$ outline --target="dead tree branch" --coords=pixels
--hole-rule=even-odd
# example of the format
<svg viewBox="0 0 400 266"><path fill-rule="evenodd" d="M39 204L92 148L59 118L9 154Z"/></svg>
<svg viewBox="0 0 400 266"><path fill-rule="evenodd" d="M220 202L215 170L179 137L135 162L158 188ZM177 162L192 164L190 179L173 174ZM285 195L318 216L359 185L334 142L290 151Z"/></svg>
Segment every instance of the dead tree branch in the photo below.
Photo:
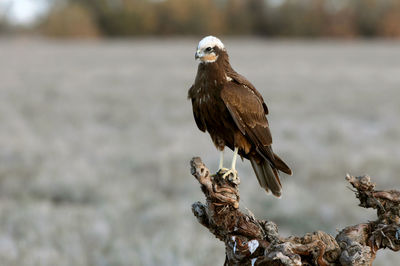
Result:
<svg viewBox="0 0 400 266"><path fill-rule="evenodd" d="M321 231L309 233L301 237L291 236L286 238L279 236L277 226L274 222L263 220L257 220L254 216L242 213L239 209L239 200L238 183L222 177L222 172L212 175L199 157L191 159L191 174L199 181L202 190L206 197L206 204L199 202L192 204L192 210L198 221L219 239L225 243L226 249L226 256L225 265L372 265L376 253L379 249L388 248L397 252L400 248L400 192L395 190L379 191L374 189L375 185L368 176L356 177L346 175L346 180L356 189L355 193L360 202L360 206L366 208L373 208L377 210L378 220L346 227L335 237Z"/></svg>

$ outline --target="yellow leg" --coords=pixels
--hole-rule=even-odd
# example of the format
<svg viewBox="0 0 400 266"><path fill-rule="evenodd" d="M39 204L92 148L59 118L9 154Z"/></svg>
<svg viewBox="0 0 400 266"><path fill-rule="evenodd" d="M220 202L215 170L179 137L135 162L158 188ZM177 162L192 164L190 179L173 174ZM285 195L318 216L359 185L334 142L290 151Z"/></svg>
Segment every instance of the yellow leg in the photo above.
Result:
<svg viewBox="0 0 400 266"><path fill-rule="evenodd" d="M235 171L236 166L236 162L238 153L238 147L235 147L234 152L234 156L233 154L231 169Z"/></svg>
<svg viewBox="0 0 400 266"><path fill-rule="evenodd" d="M230 169L223 174L223 178L229 177L229 179L230 181L239 183L239 180L237 175L236 166L236 162L238 153L238 149L239 148L235 147L233 156L232 160L231 169ZM232 174L232 178L231 176Z"/></svg>
<svg viewBox="0 0 400 266"><path fill-rule="evenodd" d="M219 169L223 169L223 165L224 155L223 151L224 150L220 151L220 156Z"/></svg>

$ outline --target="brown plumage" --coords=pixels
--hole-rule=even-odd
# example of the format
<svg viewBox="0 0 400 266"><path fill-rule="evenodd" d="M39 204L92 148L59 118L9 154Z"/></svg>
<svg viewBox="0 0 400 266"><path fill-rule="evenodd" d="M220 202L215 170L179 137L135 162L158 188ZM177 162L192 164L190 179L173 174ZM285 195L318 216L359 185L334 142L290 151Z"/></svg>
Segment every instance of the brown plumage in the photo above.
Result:
<svg viewBox="0 0 400 266"><path fill-rule="evenodd" d="M261 95L248 80L233 70L229 62L229 58L224 46L220 40L209 35L200 42L196 54L196 59L200 59L197 75L194 83L187 94L192 103L194 118L199 129L204 132L208 131L217 149L223 152L225 145L234 150L237 146L239 155L243 158L249 159L261 186L268 192L269 190L276 196L281 196L281 184L279 178L278 170L290 175L293 171L271 150L272 139L267 118L268 109Z"/></svg>

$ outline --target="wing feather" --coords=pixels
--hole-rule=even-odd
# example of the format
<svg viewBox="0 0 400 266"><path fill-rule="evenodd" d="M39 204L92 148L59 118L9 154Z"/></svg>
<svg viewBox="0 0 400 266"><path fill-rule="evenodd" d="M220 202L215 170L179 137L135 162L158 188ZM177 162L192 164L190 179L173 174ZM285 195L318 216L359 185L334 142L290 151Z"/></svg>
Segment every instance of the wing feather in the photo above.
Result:
<svg viewBox="0 0 400 266"><path fill-rule="evenodd" d="M249 86L235 82L228 82L221 91L221 96L233 119L241 132L249 138L260 152L272 162L274 162L274 156L270 146L272 143L272 137L270 131L263 100L259 95L259 93L255 93Z"/></svg>
<svg viewBox="0 0 400 266"><path fill-rule="evenodd" d="M188 98L191 99L192 105L193 114L196 124L201 131L205 132L207 128L206 125L206 124L201 117L202 117L201 114L200 107L197 102L196 102L194 97L195 93L195 86L193 85L189 90L188 94Z"/></svg>
<svg viewBox="0 0 400 266"><path fill-rule="evenodd" d="M235 71L229 66L227 68L227 76L231 78L232 80L238 84L241 84L247 87L262 101L262 105L265 113L267 115L269 112L268 108L264 101L262 96L256 89L253 84L249 81L243 76L239 74Z"/></svg>

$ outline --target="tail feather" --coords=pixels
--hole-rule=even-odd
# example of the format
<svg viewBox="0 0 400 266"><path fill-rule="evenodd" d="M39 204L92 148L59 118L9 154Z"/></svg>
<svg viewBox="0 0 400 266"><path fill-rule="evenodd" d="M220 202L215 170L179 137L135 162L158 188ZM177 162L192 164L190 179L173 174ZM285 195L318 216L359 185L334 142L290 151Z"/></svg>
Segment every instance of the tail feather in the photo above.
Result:
<svg viewBox="0 0 400 266"><path fill-rule="evenodd" d="M292 171L289 167L278 155L274 153L274 163L276 168L281 171L289 175L292 175Z"/></svg>
<svg viewBox="0 0 400 266"><path fill-rule="evenodd" d="M268 194L269 192L269 190L267 185L266 180L264 176L264 171L261 165L257 164L257 163L254 158L250 158L250 161L257 178L258 181L261 187L265 189Z"/></svg>
<svg viewBox="0 0 400 266"><path fill-rule="evenodd" d="M271 191L274 196L279 197L281 196L282 187L279 178L278 172L267 160L263 159L258 164L254 158L250 158L251 163L256 175L260 185L262 187L268 192Z"/></svg>

